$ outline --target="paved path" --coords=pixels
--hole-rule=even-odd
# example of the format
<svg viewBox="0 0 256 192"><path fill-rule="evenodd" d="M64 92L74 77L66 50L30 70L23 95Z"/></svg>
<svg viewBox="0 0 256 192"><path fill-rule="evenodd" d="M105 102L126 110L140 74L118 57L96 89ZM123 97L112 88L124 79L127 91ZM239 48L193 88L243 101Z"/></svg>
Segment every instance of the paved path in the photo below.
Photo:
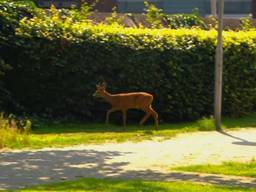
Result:
<svg viewBox="0 0 256 192"><path fill-rule="evenodd" d="M256 129L247 129L245 130L235 131L226 133L210 132L203 132L180 135L175 138L168 140L159 142L155 141L146 141L138 143L128 143L130 142L115 144L89 145L77 146L59 149L48 149L24 151L6 151L0 153L0 189L14 189L39 184L75 179L83 177L93 177L100 178L107 177L133 179L139 179L175 181L190 181L204 183L221 184L233 186L239 186L252 187L256 189L256 178L234 177L206 174L200 174L181 172L170 172L170 168L174 166L181 166L204 163L220 163L224 161L249 161L256 158Z"/></svg>

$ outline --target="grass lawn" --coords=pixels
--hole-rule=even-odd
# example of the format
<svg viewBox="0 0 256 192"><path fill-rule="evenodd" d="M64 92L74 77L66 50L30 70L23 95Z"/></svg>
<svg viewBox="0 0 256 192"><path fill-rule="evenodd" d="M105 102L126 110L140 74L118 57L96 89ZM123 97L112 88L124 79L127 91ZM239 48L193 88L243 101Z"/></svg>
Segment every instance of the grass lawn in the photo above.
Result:
<svg viewBox="0 0 256 192"><path fill-rule="evenodd" d="M62 123L58 124L40 124L40 127L33 128L32 132L28 135L24 141L16 142L8 142L6 147L15 149L24 148L34 148L34 149L46 147L62 147L81 144L97 144L109 142L123 142L127 141L138 142L144 140L151 139L157 137L160 139L167 139L172 137L179 133L182 133L195 131L199 130L196 127L192 126L192 123L161 125L159 130L155 131L151 126L146 126L142 127L136 126L127 126L124 131L122 127L114 125L96 124L66 123Z"/></svg>
<svg viewBox="0 0 256 192"><path fill-rule="evenodd" d="M48 123L42 122L35 122L31 133L23 139L22 138L15 142L9 142L3 146L10 148L26 148L24 147L32 148L55 147L61 147L82 144L114 142L120 142L129 141L136 142L144 140L156 138L161 139L168 139L180 133L200 131L210 131L214 130L214 123L212 119L201 119L201 120L192 122L171 124L161 124L158 131L154 130L152 125L143 126L143 127L136 125L130 125L123 129L123 127L115 125L95 124L73 123L56 123L52 122ZM237 128L256 127L256 113L237 119L225 118L222 125L226 128Z"/></svg>
<svg viewBox="0 0 256 192"><path fill-rule="evenodd" d="M193 172L210 173L216 174L233 175L239 176L256 177L256 161L254 160L252 160L252 161L244 163L240 162L224 162L223 164L219 165L212 165L206 164L208 165L199 165L180 167L174 168L172 169L183 171Z"/></svg>
<svg viewBox="0 0 256 192"><path fill-rule="evenodd" d="M142 181L127 181L121 180L99 179L95 179L85 178L87 179L82 179L75 181L70 181L53 184L47 185L36 186L31 188L24 189L18 191L63 191L61 192L70 191L75 191L98 192L155 192L223 192L227 191L238 192L250 192L254 191L253 189L237 188L220 186L212 185L207 185L195 184L187 182L164 182Z"/></svg>

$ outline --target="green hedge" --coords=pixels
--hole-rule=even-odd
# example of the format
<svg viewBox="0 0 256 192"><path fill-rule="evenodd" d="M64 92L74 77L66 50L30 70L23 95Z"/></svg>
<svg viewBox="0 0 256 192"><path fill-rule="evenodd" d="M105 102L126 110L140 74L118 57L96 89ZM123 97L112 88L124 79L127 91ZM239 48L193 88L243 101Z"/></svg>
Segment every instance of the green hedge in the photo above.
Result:
<svg viewBox="0 0 256 192"><path fill-rule="evenodd" d="M21 20L13 45L13 51L17 55L7 58L13 69L6 75L5 82L15 102L19 104L19 108L10 105L8 110L55 117L72 117L90 120L103 119L108 105L101 101L92 97L95 90L95 84L104 79L108 84L108 90L113 93L136 91L146 91L152 93L155 97L153 105L160 115L161 119L165 121L180 120L189 120L212 114L213 110L214 70L214 56L216 44L216 30L205 31L198 29L180 29L176 30L162 29L137 29L125 28L115 25L110 26L100 25L94 26L87 23L72 22L72 19L58 18L57 13L53 13L52 17L46 15L28 20ZM225 55L224 68L224 99L223 114L235 116L255 111L256 97L256 31L242 32L224 32L225 39L224 48ZM135 112L129 115L137 121L137 113Z"/></svg>
<svg viewBox="0 0 256 192"><path fill-rule="evenodd" d="M3 77L5 76L6 72L10 70L11 68L7 61L11 58L17 54L14 52L15 44L15 31L18 26L21 19L25 17L32 18L36 13L36 8L34 3L30 0L14 0L16 1L8 0L4 0L0 2L0 111L5 108L12 103L12 105L15 105L11 97L11 94L6 87L5 83L3 81Z"/></svg>

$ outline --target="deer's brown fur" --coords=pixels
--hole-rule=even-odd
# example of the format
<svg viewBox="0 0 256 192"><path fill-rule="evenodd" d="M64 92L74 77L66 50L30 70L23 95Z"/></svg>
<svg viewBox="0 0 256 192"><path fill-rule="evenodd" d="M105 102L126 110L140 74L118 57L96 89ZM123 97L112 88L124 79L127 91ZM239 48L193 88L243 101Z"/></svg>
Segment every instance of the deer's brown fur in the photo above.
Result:
<svg viewBox="0 0 256 192"><path fill-rule="evenodd" d="M110 94L110 93L106 91L106 83L101 83L103 84L97 84L96 87L96 91L94 94L95 97L100 97L104 99L109 103L111 104L112 108L107 111L106 116L106 123L109 123L109 117L112 112L118 111L122 111L123 121L123 125L126 126L127 112L127 110L132 108L137 109L143 110L146 114L145 115L140 122L140 125L143 125L147 119L151 116L153 116L155 123L155 127L157 130L158 126L158 116L157 112L154 111L151 105L153 100L153 95L150 94L145 92L119 93L121 94Z"/></svg>

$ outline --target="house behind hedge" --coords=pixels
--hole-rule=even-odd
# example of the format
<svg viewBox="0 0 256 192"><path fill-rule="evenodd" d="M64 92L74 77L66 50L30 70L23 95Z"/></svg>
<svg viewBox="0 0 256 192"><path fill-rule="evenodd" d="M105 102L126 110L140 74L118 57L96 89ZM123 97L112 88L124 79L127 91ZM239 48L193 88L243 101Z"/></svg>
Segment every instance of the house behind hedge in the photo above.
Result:
<svg viewBox="0 0 256 192"><path fill-rule="evenodd" d="M171 13L169 14L178 13L191 13L192 9L197 9L199 12L201 16L206 16L211 14L211 0L150 0L150 2L154 3L157 7L161 8L165 13ZM251 8L252 0L225 0L225 14L239 15L250 14L251 12ZM119 13L120 12L135 12L139 13L144 11L144 5L143 0L117 0L117 5Z"/></svg>
<svg viewBox="0 0 256 192"><path fill-rule="evenodd" d="M206 16L211 14L212 4L215 0L147 0L157 6L157 7L162 9L165 13L173 14L176 13L191 13L192 10L197 9L201 16ZM101 0L96 4L95 9L101 12L111 12L114 7L117 7L117 11L121 13L125 13L129 12L134 13L143 13L145 8L144 4L144 0ZM252 0L225 0L225 12L226 16L244 16L252 13ZM83 0L36 0L38 7L49 7L52 3L58 8L67 8L72 6L79 7L82 1ZM84 0L85 2L92 3L95 1L93 0Z"/></svg>

